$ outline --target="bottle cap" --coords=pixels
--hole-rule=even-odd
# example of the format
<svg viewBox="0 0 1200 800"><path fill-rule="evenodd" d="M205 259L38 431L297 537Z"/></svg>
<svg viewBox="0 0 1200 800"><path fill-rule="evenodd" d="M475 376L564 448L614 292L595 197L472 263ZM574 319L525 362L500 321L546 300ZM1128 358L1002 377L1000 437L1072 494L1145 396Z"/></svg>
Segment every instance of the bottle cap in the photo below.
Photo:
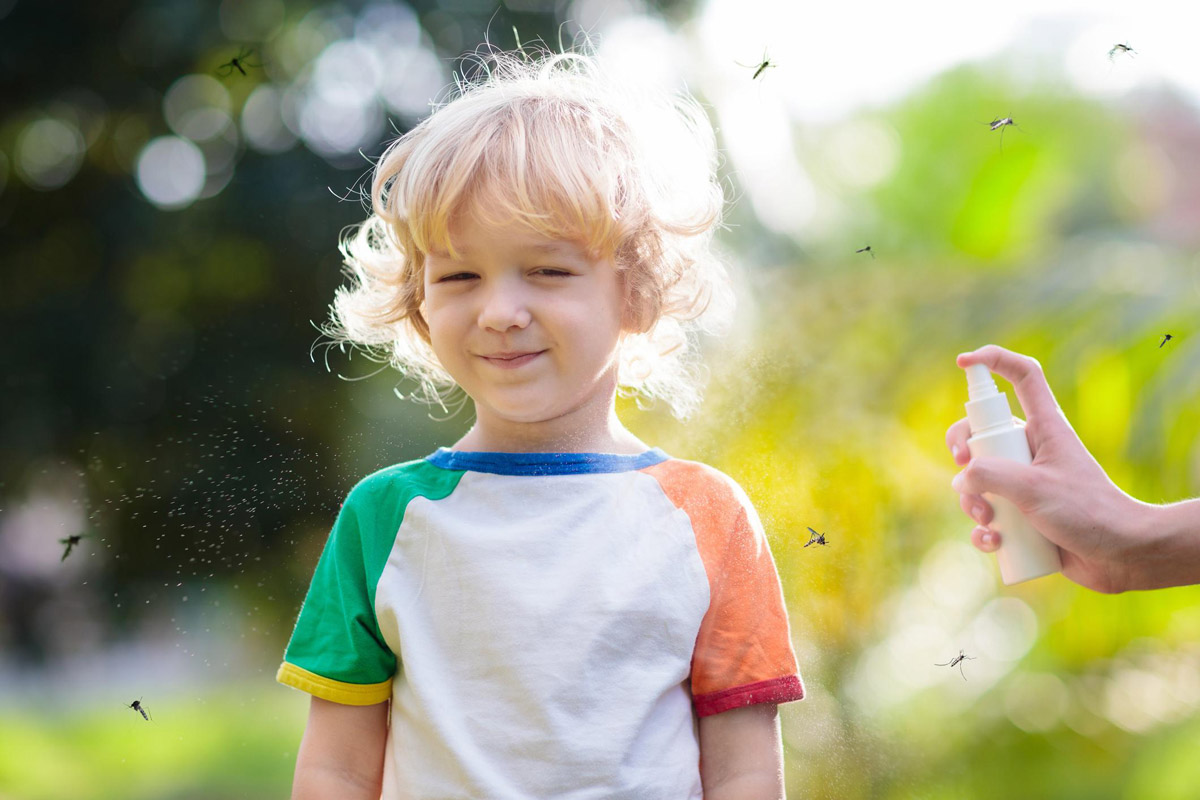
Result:
<svg viewBox="0 0 1200 800"><path fill-rule="evenodd" d="M981 363L964 368L967 374L969 399L965 406L971 432L973 436L987 429L1002 426L1010 427L1014 424L1011 410L1006 393L999 391L987 367Z"/></svg>
<svg viewBox="0 0 1200 800"><path fill-rule="evenodd" d="M965 368L968 384L968 395L970 400L974 400L999 393L997 387L987 366L983 364L974 364Z"/></svg>

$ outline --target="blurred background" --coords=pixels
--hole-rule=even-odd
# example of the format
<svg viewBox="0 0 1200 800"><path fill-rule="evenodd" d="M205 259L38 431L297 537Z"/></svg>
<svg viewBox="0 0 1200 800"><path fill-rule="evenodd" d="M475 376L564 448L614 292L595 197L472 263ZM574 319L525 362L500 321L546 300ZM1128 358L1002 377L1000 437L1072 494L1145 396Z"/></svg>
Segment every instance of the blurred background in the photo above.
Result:
<svg viewBox="0 0 1200 800"><path fill-rule="evenodd" d="M358 355L320 348L316 330L341 279L338 234L366 216L357 192L386 141L420 121L481 42L505 49L539 38L556 48L586 33L614 71L696 94L717 126L730 213L719 243L737 272L740 324L727 338L707 343L710 383L703 411L684 424L659 409L620 408L633 430L677 456L708 461L740 480L762 512L786 589L808 700L782 708L790 798L1197 798L1200 786L1200 589L1098 596L1055 576L1006 589L991 558L974 551L950 481L956 471L942 439L967 397L954 355L992 341L1037 357L1079 434L1120 487L1150 503L1188 499L1200 488L1200 70L1193 47L1200 11L1163 2L793 3L782 0L505 0L339 2L148 0L0 0L0 310L5 328L0 423L0 800L287 797L308 697L274 683L275 671L328 529L344 494L364 474L455 440L471 419L431 420L426 408L396 399L407 384ZM829 546L804 548L810 527L826 534ZM965 650L964 671L935 666ZM60 539L82 536L67 557Z"/></svg>

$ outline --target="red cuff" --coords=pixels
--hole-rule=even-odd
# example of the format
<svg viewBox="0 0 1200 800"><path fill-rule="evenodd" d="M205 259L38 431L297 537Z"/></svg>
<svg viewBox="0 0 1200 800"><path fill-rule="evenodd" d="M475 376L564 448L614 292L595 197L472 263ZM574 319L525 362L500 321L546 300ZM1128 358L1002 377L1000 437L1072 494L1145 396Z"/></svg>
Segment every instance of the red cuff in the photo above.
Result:
<svg viewBox="0 0 1200 800"><path fill-rule="evenodd" d="M798 675L791 675L741 686L697 696L692 699L698 716L703 717L746 706L764 703L779 704L804 699L804 688Z"/></svg>

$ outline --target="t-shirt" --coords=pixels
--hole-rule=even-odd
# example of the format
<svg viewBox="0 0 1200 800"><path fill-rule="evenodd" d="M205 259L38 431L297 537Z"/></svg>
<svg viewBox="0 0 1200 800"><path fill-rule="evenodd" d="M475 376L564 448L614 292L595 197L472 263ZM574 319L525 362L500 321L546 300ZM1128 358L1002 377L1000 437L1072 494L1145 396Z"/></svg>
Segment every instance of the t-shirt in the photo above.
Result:
<svg viewBox="0 0 1200 800"><path fill-rule="evenodd" d="M382 798L631 798L701 798L697 717L759 703L782 703L803 697L780 584L759 519L740 486L710 466L671 458L657 448L638 455L579 453L485 453L441 450L424 459L387 468L364 479L349 493L322 553L277 680L330 701L362 705L392 700Z"/></svg>

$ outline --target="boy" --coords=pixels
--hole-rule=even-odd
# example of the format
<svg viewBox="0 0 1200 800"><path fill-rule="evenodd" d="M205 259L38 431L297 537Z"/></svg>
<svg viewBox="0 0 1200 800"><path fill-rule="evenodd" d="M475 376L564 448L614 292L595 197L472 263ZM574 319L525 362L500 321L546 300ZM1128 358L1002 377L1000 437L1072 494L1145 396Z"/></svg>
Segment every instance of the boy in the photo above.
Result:
<svg viewBox="0 0 1200 800"><path fill-rule="evenodd" d="M372 349L419 382L434 402L456 385L473 400L477 420L464 438L426 458L382 470L359 483L348 496L323 552L278 678L314 696L296 767L293 798L783 798L782 761L776 704L803 697L778 578L757 516L740 487L710 467L671 458L626 431L613 410L618 388L666 401L680 414L696 402L686 331L727 297L721 265L707 247L723 199L712 177L712 132L693 104L662 114L639 113L580 56L554 56L538 62L500 56L493 72L394 143L377 166L372 192L374 214L343 247L355 281L334 299L335 336ZM667 144L657 150L646 121L667 119Z"/></svg>

